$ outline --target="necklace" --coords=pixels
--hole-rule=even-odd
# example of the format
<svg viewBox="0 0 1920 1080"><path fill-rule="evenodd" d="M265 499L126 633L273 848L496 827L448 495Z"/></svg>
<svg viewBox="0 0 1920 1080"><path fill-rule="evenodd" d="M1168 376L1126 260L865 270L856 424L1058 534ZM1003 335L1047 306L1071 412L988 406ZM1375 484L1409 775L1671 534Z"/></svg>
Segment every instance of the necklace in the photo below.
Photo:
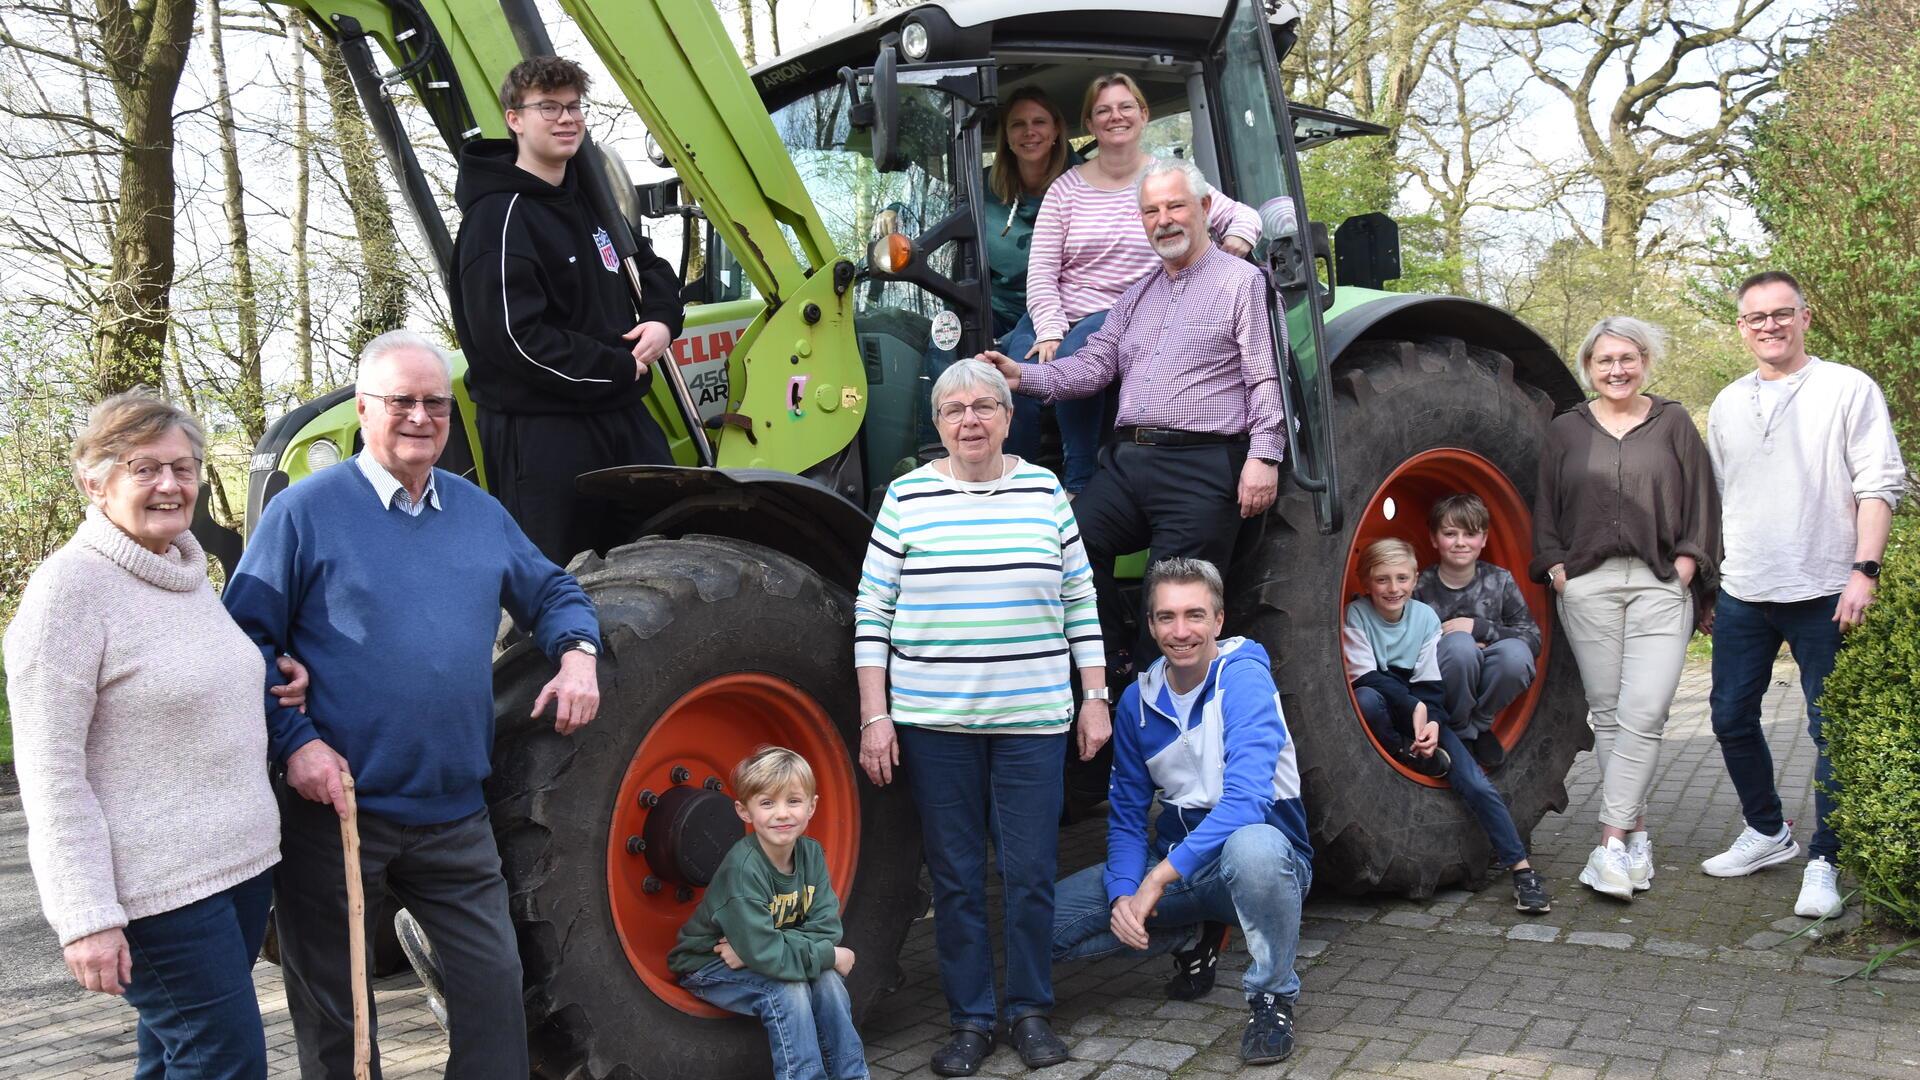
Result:
<svg viewBox="0 0 1920 1080"><path fill-rule="evenodd" d="M1006 455L1002 454L1000 458L1000 472L988 481L969 481L963 480L953 473L953 462L948 459L948 475L961 493L975 497L988 497L997 493L1008 471ZM976 484L991 485L978 488L963 486L961 485Z"/></svg>
<svg viewBox="0 0 1920 1080"><path fill-rule="evenodd" d="M1618 440L1623 438L1643 422L1648 413L1631 412L1622 420L1617 420L1597 407L1590 408L1590 414L1608 433ZM1651 410L1651 402L1647 401L1649 414Z"/></svg>

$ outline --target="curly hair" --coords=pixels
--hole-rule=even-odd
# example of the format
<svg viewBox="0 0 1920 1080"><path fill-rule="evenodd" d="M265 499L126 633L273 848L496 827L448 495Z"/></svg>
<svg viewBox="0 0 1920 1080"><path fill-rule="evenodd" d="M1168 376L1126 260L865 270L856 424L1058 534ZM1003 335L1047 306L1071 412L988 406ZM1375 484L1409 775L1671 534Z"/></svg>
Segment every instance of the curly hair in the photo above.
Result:
<svg viewBox="0 0 1920 1080"><path fill-rule="evenodd" d="M554 55L543 55L530 58L514 66L509 72L500 87L500 100L504 110L520 109L529 91L549 92L564 89L574 89L584 96L590 86L590 77L580 65L570 60Z"/></svg>

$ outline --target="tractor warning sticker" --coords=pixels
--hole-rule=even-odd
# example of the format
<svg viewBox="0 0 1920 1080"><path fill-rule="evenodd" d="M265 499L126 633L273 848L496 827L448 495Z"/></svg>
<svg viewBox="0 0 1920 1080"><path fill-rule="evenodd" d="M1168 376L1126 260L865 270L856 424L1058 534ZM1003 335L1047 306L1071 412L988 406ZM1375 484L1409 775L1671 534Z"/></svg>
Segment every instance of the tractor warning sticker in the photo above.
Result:
<svg viewBox="0 0 1920 1080"><path fill-rule="evenodd" d="M943 310L932 320L930 332L933 345L940 350L953 350L959 345L962 332L961 322L957 314L950 310Z"/></svg>

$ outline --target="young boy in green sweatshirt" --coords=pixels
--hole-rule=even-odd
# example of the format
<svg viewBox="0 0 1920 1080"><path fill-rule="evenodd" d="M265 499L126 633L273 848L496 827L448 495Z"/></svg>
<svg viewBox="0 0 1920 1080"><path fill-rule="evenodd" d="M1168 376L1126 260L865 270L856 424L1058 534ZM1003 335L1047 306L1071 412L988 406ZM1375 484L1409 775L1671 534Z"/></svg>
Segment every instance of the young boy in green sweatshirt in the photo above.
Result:
<svg viewBox="0 0 1920 1080"><path fill-rule="evenodd" d="M865 1080L868 1076L863 1046L852 1021L850 999L842 979L854 968L854 952L837 944L842 934L838 900L832 889L821 844L803 834L817 806L816 781L806 760L790 749L764 746L736 766L731 779L737 815L753 829L728 852L667 960L686 990L721 1009L758 1017L767 1029L776 1080Z"/></svg>

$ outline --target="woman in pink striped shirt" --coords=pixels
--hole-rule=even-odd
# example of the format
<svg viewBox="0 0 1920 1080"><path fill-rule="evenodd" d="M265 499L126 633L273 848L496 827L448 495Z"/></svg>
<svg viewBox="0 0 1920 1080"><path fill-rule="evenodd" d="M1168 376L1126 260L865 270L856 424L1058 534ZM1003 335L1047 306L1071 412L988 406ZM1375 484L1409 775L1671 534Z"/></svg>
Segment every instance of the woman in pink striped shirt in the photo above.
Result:
<svg viewBox="0 0 1920 1080"><path fill-rule="evenodd" d="M1144 94L1130 75L1115 73L1094 79L1085 95L1081 120L1095 140L1097 155L1061 175L1049 188L1034 226L1028 271L1027 315L1003 341L1003 352L1026 362L1046 363L1073 353L1103 324L1108 309L1131 285L1162 265L1141 224L1136 187L1139 175L1155 160L1140 145L1150 115ZM1054 404L1065 456L1064 486L1076 494L1091 480L1102 435L1103 396ZM1244 257L1260 236L1258 212L1215 191L1208 225L1228 253Z"/></svg>

